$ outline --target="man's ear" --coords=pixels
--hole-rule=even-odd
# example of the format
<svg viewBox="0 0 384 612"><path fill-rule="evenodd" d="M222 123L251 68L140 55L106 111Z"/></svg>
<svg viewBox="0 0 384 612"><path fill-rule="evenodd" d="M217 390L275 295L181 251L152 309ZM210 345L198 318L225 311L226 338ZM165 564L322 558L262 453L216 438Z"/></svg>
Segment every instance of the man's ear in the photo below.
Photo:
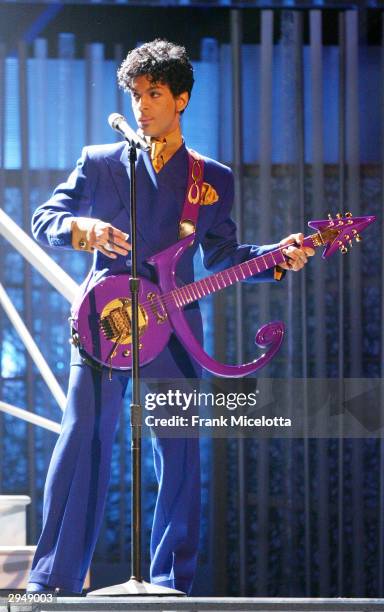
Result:
<svg viewBox="0 0 384 612"><path fill-rule="evenodd" d="M187 107L189 100L189 96L188 92L182 92L176 99L176 107L178 112L182 112Z"/></svg>

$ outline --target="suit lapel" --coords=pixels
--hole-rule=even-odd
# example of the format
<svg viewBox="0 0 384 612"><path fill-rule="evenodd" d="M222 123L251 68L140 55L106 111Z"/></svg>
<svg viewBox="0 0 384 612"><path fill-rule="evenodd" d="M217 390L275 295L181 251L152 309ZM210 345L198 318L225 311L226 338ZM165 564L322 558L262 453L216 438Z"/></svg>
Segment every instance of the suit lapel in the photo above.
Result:
<svg viewBox="0 0 384 612"><path fill-rule="evenodd" d="M186 188L188 167L186 150L184 146L175 153L158 176L153 168L150 158L147 153L139 152L136 167L136 176L138 188L137 213L137 230L141 240L149 247L151 253L164 248L177 240L178 228ZM128 147L125 147L119 159L111 157L106 158L111 174L113 182L123 205L130 216L130 193Z"/></svg>
<svg viewBox="0 0 384 612"><path fill-rule="evenodd" d="M139 152L136 164L136 177L139 188L137 204L137 230L140 237L149 247L152 243L150 231L152 224L147 221L151 219L151 212L148 208L148 204L152 203L156 195L157 187L156 176L151 164L149 158L145 153ZM121 201L127 212L130 220L130 169L128 155L128 147L125 147L119 160L112 157L106 158L111 174L113 182ZM152 177L147 169L146 158L148 158L153 173Z"/></svg>

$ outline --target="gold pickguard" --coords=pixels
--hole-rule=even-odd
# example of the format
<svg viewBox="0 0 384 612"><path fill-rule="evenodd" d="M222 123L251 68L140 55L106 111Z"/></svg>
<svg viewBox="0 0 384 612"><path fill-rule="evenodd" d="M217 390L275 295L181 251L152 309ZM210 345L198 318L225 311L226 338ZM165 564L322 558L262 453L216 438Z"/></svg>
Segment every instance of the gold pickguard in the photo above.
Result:
<svg viewBox="0 0 384 612"><path fill-rule="evenodd" d="M132 307L131 300L127 298L116 298L107 303L103 309L100 318L100 327L106 338L111 341L120 344L128 344L132 342ZM142 336L148 327L148 316L146 311L139 303L139 336Z"/></svg>

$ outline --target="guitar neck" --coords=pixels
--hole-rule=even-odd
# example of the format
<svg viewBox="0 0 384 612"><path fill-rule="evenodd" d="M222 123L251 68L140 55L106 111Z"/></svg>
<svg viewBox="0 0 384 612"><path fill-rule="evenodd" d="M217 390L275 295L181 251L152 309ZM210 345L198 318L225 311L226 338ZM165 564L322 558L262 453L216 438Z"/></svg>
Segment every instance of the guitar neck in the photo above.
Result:
<svg viewBox="0 0 384 612"><path fill-rule="evenodd" d="M286 258L282 252L289 245L285 245L267 253L231 267L202 279L175 289L171 292L178 307L183 307L188 304L225 288L237 282L242 281L252 276L256 275L285 262ZM320 246L324 243L319 237L319 232L305 238L302 246L313 247Z"/></svg>

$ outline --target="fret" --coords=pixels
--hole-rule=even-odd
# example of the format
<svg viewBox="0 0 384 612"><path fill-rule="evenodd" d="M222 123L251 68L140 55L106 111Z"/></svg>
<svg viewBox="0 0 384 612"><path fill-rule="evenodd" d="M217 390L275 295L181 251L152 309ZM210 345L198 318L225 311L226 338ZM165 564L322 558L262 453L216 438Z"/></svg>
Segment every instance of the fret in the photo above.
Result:
<svg viewBox="0 0 384 612"><path fill-rule="evenodd" d="M215 289L212 279L212 277L207 277L207 283L209 280L211 287L210 291L215 291Z"/></svg>
<svg viewBox="0 0 384 612"><path fill-rule="evenodd" d="M184 285L184 293L187 297L187 302L186 302L188 305L191 300L191 296L189 294L189 289L188 285Z"/></svg>
<svg viewBox="0 0 384 612"><path fill-rule="evenodd" d="M179 287L179 294L181 302L181 305L184 306L185 304L185 298L183 292L183 288L181 287Z"/></svg>
<svg viewBox="0 0 384 612"><path fill-rule="evenodd" d="M229 283L229 285L232 284L232 281L229 270L225 270L225 272L229 280L227 284L226 282L226 286L228 286Z"/></svg>
<svg viewBox="0 0 384 612"><path fill-rule="evenodd" d="M195 286L196 292L198 296L199 300L201 297L199 290L199 285L198 287L199 283L197 282L196 281Z"/></svg>
<svg viewBox="0 0 384 612"><path fill-rule="evenodd" d="M250 267L249 262L244 262L244 263L248 268L249 272L249 276L252 276L253 274L253 273Z"/></svg>
<svg viewBox="0 0 384 612"><path fill-rule="evenodd" d="M187 303L190 303L192 301L190 293L190 289L189 285L185 285L187 286L184 286L185 293L187 294Z"/></svg>
<svg viewBox="0 0 384 612"><path fill-rule="evenodd" d="M218 278L218 274L216 274L211 278L214 278L216 282L217 288L215 289L219 290L221 289L221 288Z"/></svg>
<svg viewBox="0 0 384 612"><path fill-rule="evenodd" d="M177 306L180 307L181 307L181 305L179 297L178 291L177 289L173 292L174 294L174 298Z"/></svg>
<svg viewBox="0 0 384 612"><path fill-rule="evenodd" d="M195 293L195 283L194 283L192 284L191 285L191 291L195 302L197 299L197 297Z"/></svg>
<svg viewBox="0 0 384 612"><path fill-rule="evenodd" d="M233 273L235 277L235 281L239 281L240 280L237 275L236 273L236 269L234 267L233 269Z"/></svg>
<svg viewBox="0 0 384 612"><path fill-rule="evenodd" d="M274 265L277 265L277 262L275 260L273 252L274 251L270 252L270 254L272 258Z"/></svg>
<svg viewBox="0 0 384 612"><path fill-rule="evenodd" d="M239 270L240 270L243 276L243 279L247 278L243 270L243 264L240 264L239 266Z"/></svg>
<svg viewBox="0 0 384 612"><path fill-rule="evenodd" d="M203 279L202 280L202 281L204 284L205 285L204 294L207 295L211 292L210 291L207 281L207 279L205 278Z"/></svg>
<svg viewBox="0 0 384 612"><path fill-rule="evenodd" d="M261 256L264 266L265 271L267 268L268 270L268 265L265 260L264 256L265 255Z"/></svg>

